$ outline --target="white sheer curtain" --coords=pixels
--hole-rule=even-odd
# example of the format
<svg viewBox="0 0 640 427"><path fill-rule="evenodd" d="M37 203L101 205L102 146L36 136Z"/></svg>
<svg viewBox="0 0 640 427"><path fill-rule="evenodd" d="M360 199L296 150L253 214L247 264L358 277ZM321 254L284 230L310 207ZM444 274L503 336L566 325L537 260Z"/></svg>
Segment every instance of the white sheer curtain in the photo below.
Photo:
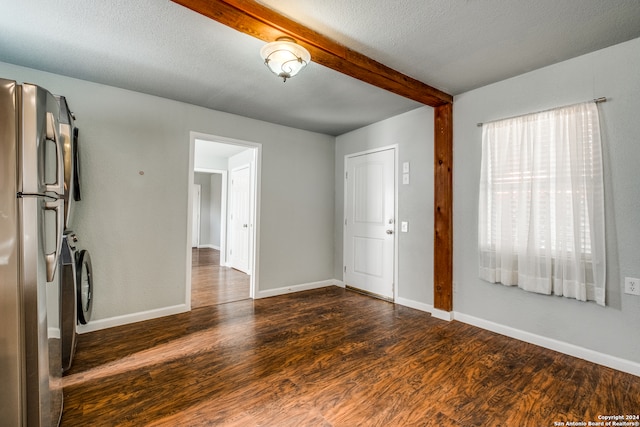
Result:
<svg viewBox="0 0 640 427"><path fill-rule="evenodd" d="M603 172L598 111L595 101L483 124L482 155L479 208L479 243L480 277L490 282L519 287L528 291L560 295L584 301L591 300L605 306L605 244Z"/></svg>

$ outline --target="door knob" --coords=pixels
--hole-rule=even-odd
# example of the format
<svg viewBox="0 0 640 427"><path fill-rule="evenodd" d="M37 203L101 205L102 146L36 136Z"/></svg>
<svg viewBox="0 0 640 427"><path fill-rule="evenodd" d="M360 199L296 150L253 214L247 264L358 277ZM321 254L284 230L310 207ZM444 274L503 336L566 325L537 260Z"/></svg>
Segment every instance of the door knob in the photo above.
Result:
<svg viewBox="0 0 640 427"><path fill-rule="evenodd" d="M390 235L391 234L393 234L393 230L386 230L386 233Z"/></svg>

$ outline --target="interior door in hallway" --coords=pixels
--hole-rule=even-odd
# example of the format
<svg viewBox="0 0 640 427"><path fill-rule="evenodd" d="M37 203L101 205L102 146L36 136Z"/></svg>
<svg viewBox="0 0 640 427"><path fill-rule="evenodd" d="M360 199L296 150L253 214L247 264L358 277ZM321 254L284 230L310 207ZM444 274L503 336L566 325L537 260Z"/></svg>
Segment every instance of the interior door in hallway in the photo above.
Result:
<svg viewBox="0 0 640 427"><path fill-rule="evenodd" d="M393 301L394 294L395 201L395 148L365 154L346 157L345 183L344 281L346 285Z"/></svg>
<svg viewBox="0 0 640 427"><path fill-rule="evenodd" d="M231 268L232 267L250 275L250 232L251 192L250 167L247 165L231 171L231 184L230 199L231 211L230 215L231 237L231 244L229 250Z"/></svg>

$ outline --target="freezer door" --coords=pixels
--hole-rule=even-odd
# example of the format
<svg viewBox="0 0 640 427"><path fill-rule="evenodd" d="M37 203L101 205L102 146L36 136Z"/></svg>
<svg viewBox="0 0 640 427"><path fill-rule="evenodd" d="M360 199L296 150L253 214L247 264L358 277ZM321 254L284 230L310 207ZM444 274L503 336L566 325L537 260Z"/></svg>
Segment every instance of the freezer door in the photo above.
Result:
<svg viewBox="0 0 640 427"><path fill-rule="evenodd" d="M24 386L24 351L20 318L19 263L17 200L16 196L17 188L16 176L17 148L16 82L0 79L0 119L3 123L0 127L0 327L0 388L0 425L21 426L25 422L26 407L23 403L25 397Z"/></svg>

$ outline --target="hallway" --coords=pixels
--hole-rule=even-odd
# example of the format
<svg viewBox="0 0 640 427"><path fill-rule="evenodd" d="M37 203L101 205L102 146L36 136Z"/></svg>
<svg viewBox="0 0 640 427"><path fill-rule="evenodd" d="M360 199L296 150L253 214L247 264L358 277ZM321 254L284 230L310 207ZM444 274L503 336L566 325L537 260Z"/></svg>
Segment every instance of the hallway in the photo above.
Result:
<svg viewBox="0 0 640 427"><path fill-rule="evenodd" d="M211 306L250 298L250 276L232 268L220 266L220 251L208 248L192 248L192 275L191 302L192 308Z"/></svg>

